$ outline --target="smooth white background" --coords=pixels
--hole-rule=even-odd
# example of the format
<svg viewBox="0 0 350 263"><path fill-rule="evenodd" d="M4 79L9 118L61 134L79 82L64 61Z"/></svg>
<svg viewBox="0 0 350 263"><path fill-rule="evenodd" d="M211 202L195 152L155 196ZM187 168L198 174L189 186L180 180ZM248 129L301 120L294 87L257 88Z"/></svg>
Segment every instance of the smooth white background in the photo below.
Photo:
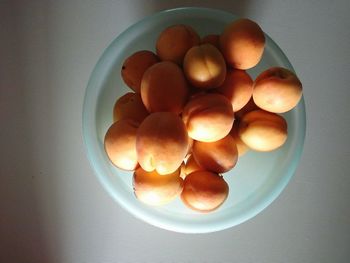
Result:
<svg viewBox="0 0 350 263"><path fill-rule="evenodd" d="M81 1L22 1L0 0L0 262L66 262L70 263L158 262L350 262L350 145L349 141L350 129L350 49L350 4L349 0L335 1L280 1L276 0L256 1ZM218 8L255 20L280 46L288 56L303 84L307 111L307 132L304 152L296 173L285 190L274 203L260 214L247 222L231 229L211 234L186 235L155 228L133 217L118 206L101 186L87 160L82 140L81 121L83 97L90 73L102 52L115 37L133 23L157 11L178 6L200 6Z"/></svg>

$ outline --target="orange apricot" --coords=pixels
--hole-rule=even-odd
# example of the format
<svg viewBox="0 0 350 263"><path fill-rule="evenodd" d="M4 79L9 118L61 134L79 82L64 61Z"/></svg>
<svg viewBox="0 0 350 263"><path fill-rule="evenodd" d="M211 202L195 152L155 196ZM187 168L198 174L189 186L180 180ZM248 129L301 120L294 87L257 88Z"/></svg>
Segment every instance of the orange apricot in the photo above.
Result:
<svg viewBox="0 0 350 263"><path fill-rule="evenodd" d="M106 134L104 140L104 147L107 154L110 160L113 164L119 168L126 170L134 170L138 164L137 160L136 145L136 136L138 125L138 123L134 121L129 119L124 119L126 120L121 120L111 125Z"/></svg>
<svg viewBox="0 0 350 263"><path fill-rule="evenodd" d="M221 139L217 141L213 142L203 142L195 141L193 147L193 154L194 158L198 165L208 171L219 173L223 173L227 172L233 168L236 164L238 159L238 153L236 143L232 136L228 134L228 135Z"/></svg>
<svg viewBox="0 0 350 263"><path fill-rule="evenodd" d="M183 161L188 151L188 144L189 142L186 128L180 117L173 113L169 112L157 112L149 115L141 124L137 132L136 141L136 146L138 161L141 167L148 172L155 170L160 174L165 174L172 173L177 170Z"/></svg>
<svg viewBox="0 0 350 263"><path fill-rule="evenodd" d="M254 83L253 99L257 106L264 110L276 113L283 113L288 111L292 109L297 105L300 100L302 96L302 85L299 79L294 73L287 69L279 67L273 67L261 73L257 78Z"/></svg>
<svg viewBox="0 0 350 263"><path fill-rule="evenodd" d="M226 26L226 27L220 37L220 42L221 50L227 63L234 68L239 69L245 70L253 67L258 64L263 54L265 43L265 37L263 32L259 25L253 21L248 19L239 19Z"/></svg>
<svg viewBox="0 0 350 263"><path fill-rule="evenodd" d="M174 63L169 61L164 61L153 65L144 73L141 84L141 95L143 103L149 112L156 112L169 111L180 114L187 100L189 91L187 82L183 73L180 67Z"/></svg>
<svg viewBox="0 0 350 263"><path fill-rule="evenodd" d="M181 199L185 205L191 209L195 210L199 212L210 212L220 207L224 202L227 198L229 191L229 187L223 178L223 177L211 172L205 171L198 171L190 174L185 177L183 189L181 195Z"/></svg>
<svg viewBox="0 0 350 263"><path fill-rule="evenodd" d="M143 104L140 94L136 93L128 92L119 98L116 102L113 109L113 118L114 122L124 119L131 119L141 123L149 114L147 110Z"/></svg>
<svg viewBox="0 0 350 263"><path fill-rule="evenodd" d="M238 133L241 140L250 148L257 151L271 151L276 149L280 147L284 144L287 139L287 123L283 117L274 113L269 112L261 110L257 110L248 113L244 115L239 124L239 128Z"/></svg>
<svg viewBox="0 0 350 263"><path fill-rule="evenodd" d="M222 55L219 50L210 44L203 44L201 45L192 47L186 54L184 60L183 66L184 72L189 82L194 86L199 88L206 89L215 88L219 86L224 82L226 74L226 66L225 61Z"/></svg>
<svg viewBox="0 0 350 263"><path fill-rule="evenodd" d="M185 107L182 116L184 122L187 128L189 136L195 140L207 142L211 142L216 141L226 136L231 130L234 119L234 115L230 101L227 98L220 94L211 93L213 94L206 94L198 96L189 101Z"/></svg>
<svg viewBox="0 0 350 263"><path fill-rule="evenodd" d="M121 74L122 78L127 85L135 92L140 93L141 80L144 73L148 68L159 61L158 57L152 52L147 50L143 50L134 53L125 60L122 67Z"/></svg>
<svg viewBox="0 0 350 263"><path fill-rule="evenodd" d="M169 27L162 31L157 40L156 45L156 49L157 53L161 60L166 61L171 61L178 64L178 65L182 65L184 56L189 49L194 46L199 44L200 38L193 28L187 25L174 25Z"/></svg>
<svg viewBox="0 0 350 263"><path fill-rule="evenodd" d="M183 186L183 180L180 176L180 171L179 169L169 174L161 175L155 171L149 172L146 171L140 167L135 170L133 177L133 186L135 195L137 199L146 204L153 206L157 206L166 204L170 202L174 199L181 193Z"/></svg>
<svg viewBox="0 0 350 263"><path fill-rule="evenodd" d="M243 70L229 69L227 73L224 83L215 90L222 94L231 101L234 113L241 109L247 104L251 97L253 92L253 81L249 75Z"/></svg>

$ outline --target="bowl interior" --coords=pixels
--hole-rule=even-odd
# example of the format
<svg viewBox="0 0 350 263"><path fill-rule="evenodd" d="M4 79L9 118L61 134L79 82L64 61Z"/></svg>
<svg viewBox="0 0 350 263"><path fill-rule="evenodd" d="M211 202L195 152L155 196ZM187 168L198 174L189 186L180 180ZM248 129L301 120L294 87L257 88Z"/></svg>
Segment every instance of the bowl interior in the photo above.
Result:
<svg viewBox="0 0 350 263"><path fill-rule="evenodd" d="M224 174L224 178L228 182L230 189L229 197L219 209L212 213L202 214L190 210L184 206L179 198L167 205L160 207L150 207L143 204L134 197L132 186L132 172L125 172L114 167L109 161L104 151L103 144L103 139L107 130L112 123L112 111L115 100L130 90L123 82L120 76L121 66L126 57L139 50L145 49L155 51L155 43L158 35L166 27L175 24L185 24L190 25L202 36L209 34L219 34L228 23L238 18L233 15L224 11L200 8L181 8L161 12L146 18L130 27L115 39L105 51L98 62L90 78L85 97L83 113L83 133L89 160L93 166L97 176L106 189L120 205L139 218L147 222L162 228L179 232L198 233L218 231L241 223L257 214L272 202L284 188L295 171L302 151L305 134L305 109L303 99L294 110L282 115L286 118L288 125L288 140L282 148L269 153L249 152L238 160L236 167L231 171ZM266 46L262 60L257 66L248 71L253 79L262 71L273 66L280 66L294 70L286 57L277 45L266 35Z"/></svg>

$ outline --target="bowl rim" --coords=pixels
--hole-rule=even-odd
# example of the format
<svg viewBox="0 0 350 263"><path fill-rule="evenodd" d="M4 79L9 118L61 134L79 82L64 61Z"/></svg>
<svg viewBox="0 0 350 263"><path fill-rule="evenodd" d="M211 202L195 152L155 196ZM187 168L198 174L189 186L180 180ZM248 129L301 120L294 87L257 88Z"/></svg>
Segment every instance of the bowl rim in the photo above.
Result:
<svg viewBox="0 0 350 263"><path fill-rule="evenodd" d="M131 214L136 217L154 226L169 230L176 232L189 233L207 233L219 231L238 225L252 218L261 212L275 200L279 196L295 173L303 151L306 131L306 113L305 109L304 94L296 110L301 112L299 121L304 128L300 132L298 142L299 146L294 153L293 162L282 178L269 194L260 199L258 203L253 205L250 209L234 220L226 220L218 224L212 224L206 227L198 227L194 228L181 224L176 225L172 222L162 221L158 220L156 216L147 215L128 206L128 202L121 194L117 193L113 189L103 174L101 164L96 161L96 152L92 151L99 145L94 139L98 137L95 123L95 119L90 116L95 116L97 96L93 96L94 89L99 83L95 73L103 66L113 63L113 59L107 53L118 43L118 39L122 39L127 34L140 26L141 24L149 22L157 17L166 15L170 13L174 15L185 12L187 13L200 12L204 15L215 16L219 15L238 19L239 17L229 12L216 9L197 7L180 7L176 8L163 10L145 17L127 28L112 40L110 44L104 49L102 54L95 65L90 75L84 97L82 117L82 130L85 152L97 178L114 200ZM279 53L279 59L290 69L295 72L287 57L277 44L264 32L266 39L272 49ZM95 104L95 108L90 106Z"/></svg>

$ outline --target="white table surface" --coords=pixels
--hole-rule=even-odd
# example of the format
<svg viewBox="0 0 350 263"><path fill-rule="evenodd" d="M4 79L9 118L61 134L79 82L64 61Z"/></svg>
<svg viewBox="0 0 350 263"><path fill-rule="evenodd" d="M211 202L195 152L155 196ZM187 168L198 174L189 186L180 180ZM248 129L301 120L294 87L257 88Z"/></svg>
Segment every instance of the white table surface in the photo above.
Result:
<svg viewBox="0 0 350 263"><path fill-rule="evenodd" d="M275 0L257 1L82 1L22 1L0 0L0 236L0 262L36 262L108 263L117 262L318 262L350 262L350 142L350 36L349 1L306 0L282 1ZM178 6L202 6L222 9L256 20L287 54L303 84L307 111L307 132L303 156L295 175L278 199L256 217L236 227L212 234L190 235L175 233L153 227L133 217L116 204L99 183L86 157L82 139L82 103L89 76L98 58L109 43L131 24L154 12Z"/></svg>

